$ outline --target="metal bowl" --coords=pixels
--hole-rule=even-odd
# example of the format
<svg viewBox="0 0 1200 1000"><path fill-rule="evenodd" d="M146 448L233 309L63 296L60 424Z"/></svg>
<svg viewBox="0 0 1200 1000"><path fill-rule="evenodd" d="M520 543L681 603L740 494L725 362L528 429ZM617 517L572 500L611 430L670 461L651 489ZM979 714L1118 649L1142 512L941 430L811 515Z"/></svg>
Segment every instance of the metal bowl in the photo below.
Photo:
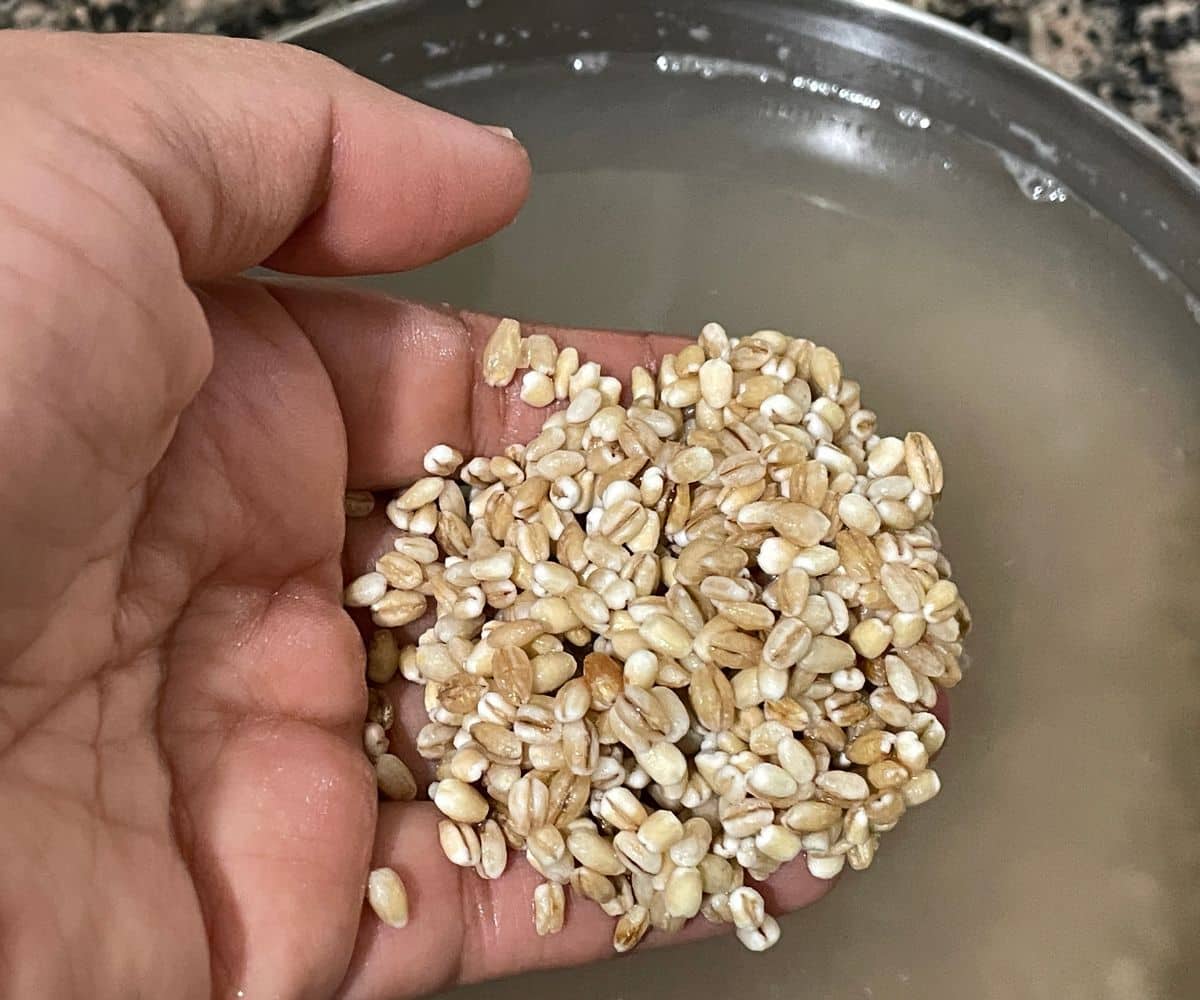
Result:
<svg viewBox="0 0 1200 1000"><path fill-rule="evenodd" d="M401 92L480 121L510 125L530 149L537 172L531 201L516 224L496 239L415 274L371 279L396 292L574 325L689 330L714 317L736 330L773 325L835 347L887 430L927 429L944 455L948 487L937 519L976 620L968 679L953 695L955 723L940 763L944 793L886 837L870 872L850 874L827 900L784 921L785 944L764 956L748 956L729 940L476 990L488 998L571 995L648 1000L702 996L1134 1000L1200 995L1200 980L1187 944L1200 924L1200 744L1196 601L1200 537L1200 180L1180 158L1082 92L987 41L894 4L829 0L803 2L459 0L441 3L369 3L311 22L287 35Z"/></svg>

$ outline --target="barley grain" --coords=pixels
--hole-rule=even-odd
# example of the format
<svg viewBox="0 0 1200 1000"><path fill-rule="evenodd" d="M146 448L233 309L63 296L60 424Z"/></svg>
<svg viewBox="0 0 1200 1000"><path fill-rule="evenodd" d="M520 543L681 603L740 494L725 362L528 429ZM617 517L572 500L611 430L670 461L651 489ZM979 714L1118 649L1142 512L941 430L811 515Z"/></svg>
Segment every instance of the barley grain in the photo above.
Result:
<svg viewBox="0 0 1200 1000"><path fill-rule="evenodd" d="M698 868L681 866L675 868L669 876L664 893L664 903L667 914L674 918L690 919L698 914L703 900L703 880Z"/></svg>
<svg viewBox="0 0 1200 1000"><path fill-rule="evenodd" d="M482 822L488 814L488 805L486 799L472 786L455 778L446 778L438 783L436 792L433 797L435 805L449 819L462 823L475 823Z"/></svg>
<svg viewBox="0 0 1200 1000"><path fill-rule="evenodd" d="M838 800L853 801L860 801L866 799L869 793L869 788L865 779L856 773L845 771L827 771L816 776L815 783L819 790Z"/></svg>
<svg viewBox="0 0 1200 1000"><path fill-rule="evenodd" d="M648 910L644 905L634 904L618 920L614 931L613 946L615 951L622 953L632 950L644 937L650 926L650 915Z"/></svg>
<svg viewBox="0 0 1200 1000"><path fill-rule="evenodd" d="M591 829L575 829L570 832L566 839L567 848L580 864L603 875L614 876L622 874L627 870L610 840L602 837Z"/></svg>
<svg viewBox="0 0 1200 1000"><path fill-rule="evenodd" d="M927 435L920 432L911 432L904 438L904 456L908 474L916 488L931 496L941 494L943 487L943 472L941 460L932 442Z"/></svg>
<svg viewBox="0 0 1200 1000"><path fill-rule="evenodd" d="M375 498L373 492L362 490L348 490L344 496L344 513L349 518L361 518L366 517L372 513L375 507Z"/></svg>
<svg viewBox="0 0 1200 1000"><path fill-rule="evenodd" d="M520 399L528 405L539 408L548 406L555 401L554 383L549 376L539 371L526 371L522 376L520 392Z"/></svg>
<svg viewBox="0 0 1200 1000"><path fill-rule="evenodd" d="M520 326L516 320L505 318L500 321L484 347L481 364L484 381L489 386L497 387L509 385L516 371L521 347Z"/></svg>
<svg viewBox="0 0 1200 1000"><path fill-rule="evenodd" d="M565 913L565 896L562 885L554 882L542 882L534 890L533 908L536 933L541 937L561 932L563 926Z"/></svg>
<svg viewBox="0 0 1200 1000"><path fill-rule="evenodd" d="M911 778L901 789L904 804L909 807L923 804L937 795L940 790L940 778L934 770L925 770Z"/></svg>
<svg viewBox="0 0 1200 1000"><path fill-rule="evenodd" d="M409 901L405 886L399 875L391 868L383 867L371 870L367 883L367 897L369 904L379 919L389 927L400 929L407 925L409 918Z"/></svg>
<svg viewBox="0 0 1200 1000"><path fill-rule="evenodd" d="M382 685L392 680L398 669L400 660L399 652L394 635L389 629L379 628L372 634L367 653L367 677L372 683Z"/></svg>
<svg viewBox="0 0 1200 1000"><path fill-rule="evenodd" d="M631 372L632 406L620 405L618 381L541 334L522 341L517 322L501 322L482 353L487 382L507 385L522 367L521 397L537 406L568 399L532 442L467 462L449 445L429 449L421 478L388 504L387 516L404 533L370 573L347 585L347 603L370 608L377 625L368 653L368 679L382 685L397 673L423 686L430 723L417 734L417 751L438 768L430 795L446 817L438 831L448 856L490 879L504 871L508 846L524 850L542 877L540 930L560 926L554 904L568 882L620 920L613 946L631 948L650 926L671 931L693 915L733 922L731 899L747 874L763 879L803 849L810 872L823 879L871 864L880 834L938 789L928 758L942 747L946 732L929 711L940 687L958 683L960 638L970 621L928 519L942 484L941 462L927 437L884 438L832 351L765 329L734 343L718 325L706 326L698 343L662 360L657 380L640 367ZM386 746L391 704L373 690L364 737L384 796L410 798L417 783ZM779 925L757 910L738 935L753 950L773 945ZM400 650L390 630L424 615L432 598L436 620L413 647Z"/></svg>
<svg viewBox="0 0 1200 1000"><path fill-rule="evenodd" d="M464 457L460 451L447 444L438 444L429 449L423 457L423 469L432 476L447 477L452 475L462 466Z"/></svg>
<svg viewBox="0 0 1200 1000"><path fill-rule="evenodd" d="M843 869L845 862L845 856L840 854L825 854L809 853L806 858L806 866L811 874L816 878L824 880L830 880L837 877Z"/></svg>
<svg viewBox="0 0 1200 1000"><path fill-rule="evenodd" d="M375 760L375 769L377 784L380 791L386 798L397 801L411 801L417 796L418 788L415 779L407 765L397 756L385 752L379 754Z"/></svg>
<svg viewBox="0 0 1200 1000"><path fill-rule="evenodd" d="M676 784L685 778L687 771L686 760L678 747L671 743L665 741L654 744L642 754L637 755L638 762L652 779L662 785Z"/></svg>
<svg viewBox="0 0 1200 1000"><path fill-rule="evenodd" d="M374 722L368 722L363 728L363 747L369 759L375 761L389 749L389 741L383 726Z"/></svg>
<svg viewBox="0 0 1200 1000"><path fill-rule="evenodd" d="M480 841L477 832L469 825L448 820L441 820L438 825L439 844L445 857L453 864L460 867L473 867L480 862Z"/></svg>
<svg viewBox="0 0 1200 1000"><path fill-rule="evenodd" d="M368 607L383 599L388 589L388 580L382 572L369 572L358 577L351 581L346 587L343 594L343 602L346 606L355 608Z"/></svg>
<svg viewBox="0 0 1200 1000"><path fill-rule="evenodd" d="M411 623L421 617L427 609L427 598L421 593L391 590L371 605L372 621L378 626L386 628L397 627Z"/></svg>

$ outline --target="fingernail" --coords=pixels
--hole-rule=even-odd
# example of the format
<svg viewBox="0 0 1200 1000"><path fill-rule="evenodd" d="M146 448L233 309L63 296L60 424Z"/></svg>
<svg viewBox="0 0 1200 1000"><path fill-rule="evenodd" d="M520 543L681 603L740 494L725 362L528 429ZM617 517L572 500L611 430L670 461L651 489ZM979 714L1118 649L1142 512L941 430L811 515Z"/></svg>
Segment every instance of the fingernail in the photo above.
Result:
<svg viewBox="0 0 1200 1000"><path fill-rule="evenodd" d="M513 131L507 127L492 125L483 125L482 127L488 131L507 139L516 141Z"/></svg>

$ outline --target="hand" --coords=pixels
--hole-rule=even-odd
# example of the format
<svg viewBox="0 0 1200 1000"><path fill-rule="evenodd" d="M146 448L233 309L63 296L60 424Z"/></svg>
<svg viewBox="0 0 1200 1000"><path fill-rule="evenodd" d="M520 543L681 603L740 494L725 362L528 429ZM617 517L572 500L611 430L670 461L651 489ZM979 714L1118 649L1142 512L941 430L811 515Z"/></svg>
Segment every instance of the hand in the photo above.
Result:
<svg viewBox="0 0 1200 1000"><path fill-rule="evenodd" d="M418 471L422 451L440 439L483 454L530 435L540 418L474 380L486 321L345 291L265 284L230 277L257 263L293 273L329 275L413 268L486 236L512 219L527 191L530 165L518 142L404 100L320 58L286 47L208 39L16 35L0 35L0 417L0 804L0 996L402 997L523 968L589 959L607 952L612 923L590 905L573 906L563 935L538 940L529 919L533 872L517 862L496 884L463 876L440 856L430 804L387 804L377 811L374 783L359 743L366 702L361 639L340 605L344 488L393 488ZM399 869L409 885L413 919L401 932L382 927L362 904L366 871L383 863ZM663 350L650 340L588 333L584 354L617 371ZM771 887L780 908L807 904L826 888L793 865ZM348 558L354 562L379 539L358 535Z"/></svg>

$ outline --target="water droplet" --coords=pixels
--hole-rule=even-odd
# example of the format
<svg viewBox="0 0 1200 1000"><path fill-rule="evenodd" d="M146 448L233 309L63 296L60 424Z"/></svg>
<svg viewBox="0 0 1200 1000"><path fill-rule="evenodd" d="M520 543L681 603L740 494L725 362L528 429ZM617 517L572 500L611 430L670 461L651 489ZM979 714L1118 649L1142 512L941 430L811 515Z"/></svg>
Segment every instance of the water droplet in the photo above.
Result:
<svg viewBox="0 0 1200 1000"><path fill-rule="evenodd" d="M703 79L732 78L752 79L762 83L785 83L788 77L779 69L736 60L692 54L665 53L656 57L655 64L660 72L676 75L695 75Z"/></svg>
<svg viewBox="0 0 1200 1000"><path fill-rule="evenodd" d="M1069 192L1057 179L1041 170L1040 168L1002 150L999 155L1006 170L1015 181L1022 192L1028 199L1035 202L1060 203L1067 201Z"/></svg>
<svg viewBox="0 0 1200 1000"><path fill-rule="evenodd" d="M568 61L571 68L574 72L582 74L598 74L607 68L609 61L609 54L605 52L585 52L572 55Z"/></svg>
<svg viewBox="0 0 1200 1000"><path fill-rule="evenodd" d="M790 82L793 89L804 90L822 96L840 100L876 111L881 105L880 99L827 81L801 75L793 76Z"/></svg>
<svg viewBox="0 0 1200 1000"><path fill-rule="evenodd" d="M916 108L902 106L895 109L895 118L906 127L924 130L931 126L931 121L926 115Z"/></svg>

